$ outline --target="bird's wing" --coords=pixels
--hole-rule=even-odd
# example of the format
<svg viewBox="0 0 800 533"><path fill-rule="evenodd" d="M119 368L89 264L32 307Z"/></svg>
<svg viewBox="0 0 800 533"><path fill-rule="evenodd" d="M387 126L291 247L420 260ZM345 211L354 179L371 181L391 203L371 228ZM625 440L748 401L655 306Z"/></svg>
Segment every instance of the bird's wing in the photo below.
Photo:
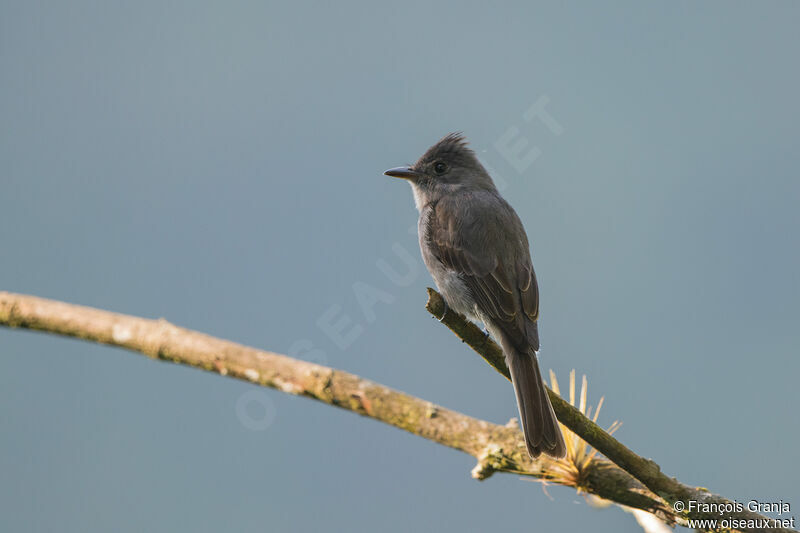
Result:
<svg viewBox="0 0 800 533"><path fill-rule="evenodd" d="M482 312L489 317L506 333L513 339L527 338L528 324L537 320L539 309L538 288L529 253L527 238L521 223L511 207L497 195L460 195L457 201L446 197L437 203L430 217L426 236L431 252L446 268L459 273ZM538 339L536 339L534 349L538 349Z"/></svg>

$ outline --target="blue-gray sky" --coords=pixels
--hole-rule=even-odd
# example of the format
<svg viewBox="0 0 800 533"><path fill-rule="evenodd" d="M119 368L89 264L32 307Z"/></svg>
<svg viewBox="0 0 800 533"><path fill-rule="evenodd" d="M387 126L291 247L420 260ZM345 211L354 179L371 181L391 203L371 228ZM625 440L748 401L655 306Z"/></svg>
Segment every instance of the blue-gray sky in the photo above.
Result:
<svg viewBox="0 0 800 533"><path fill-rule="evenodd" d="M240 342L324 362L477 417L503 424L517 412L511 387L424 311L425 287L431 284L411 231L417 216L407 184L381 176L383 169L412 161L442 135L459 129L504 185L504 193L527 227L541 289L542 364L566 381L570 368L588 376L590 404L605 396L601 424L623 421L618 438L680 479L742 501L783 499L800 508L797 406L800 279L798 145L798 5L792 2L562 3L427 3L111 2L5 2L0 3L0 246L0 288L169 321ZM505 474L481 483L469 479L472 458L366 419L300 398L99 346L29 332L0 330L0 529L5 531L118 532L159 531L530 531L639 530L630 516L616 508L596 510L570 489L542 487ZM350 318L351 341L337 343L319 324L327 316ZM365 313L356 296L365 285L382 290L384 300ZM414 259L410 277L400 280L386 276L386 263L402 272L404 251ZM502 152L525 138L522 164ZM551 121L524 115L535 104L544 105Z"/></svg>

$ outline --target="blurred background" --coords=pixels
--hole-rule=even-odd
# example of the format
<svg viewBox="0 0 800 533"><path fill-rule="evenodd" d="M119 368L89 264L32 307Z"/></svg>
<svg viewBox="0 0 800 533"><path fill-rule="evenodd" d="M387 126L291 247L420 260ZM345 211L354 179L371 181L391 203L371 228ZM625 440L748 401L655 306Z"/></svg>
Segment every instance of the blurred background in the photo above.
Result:
<svg viewBox="0 0 800 533"><path fill-rule="evenodd" d="M739 500L786 501L798 508L797 403L800 280L798 146L798 4L709 2L576 4L522 2L486 9L485 3L373 3L169 2L4 2L0 3L0 244L0 288L172 322L213 335L341 368L476 417L502 424L517 413L511 386L424 311L425 287L432 283L420 259L415 232L416 214L408 184L382 176L382 170L412 161L449 131L464 131L527 227L541 290L542 367L554 369L565 386L570 368L588 376L590 404L606 396L599 423L624 422L617 438L677 478ZM469 477L474 459L385 425L311 401L105 347L31 332L0 330L0 530L69 532L210 531L641 531L631 516L616 508L594 510L575 491L498 475L480 484ZM364 291L381 296L371 308L358 302ZM343 320L345 336L331 335L328 325Z"/></svg>

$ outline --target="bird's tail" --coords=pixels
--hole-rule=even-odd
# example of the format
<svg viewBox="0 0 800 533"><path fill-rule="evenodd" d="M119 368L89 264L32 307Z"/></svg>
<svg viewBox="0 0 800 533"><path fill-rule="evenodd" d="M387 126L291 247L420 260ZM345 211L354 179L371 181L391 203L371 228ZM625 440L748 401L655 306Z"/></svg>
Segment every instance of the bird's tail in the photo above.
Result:
<svg viewBox="0 0 800 533"><path fill-rule="evenodd" d="M542 380L534 348L530 347L525 351L521 351L507 342L502 342L507 364L510 370L519 410L521 426L529 454L533 459L543 453L556 458L563 458L566 454L566 448L560 428L552 407L546 388Z"/></svg>

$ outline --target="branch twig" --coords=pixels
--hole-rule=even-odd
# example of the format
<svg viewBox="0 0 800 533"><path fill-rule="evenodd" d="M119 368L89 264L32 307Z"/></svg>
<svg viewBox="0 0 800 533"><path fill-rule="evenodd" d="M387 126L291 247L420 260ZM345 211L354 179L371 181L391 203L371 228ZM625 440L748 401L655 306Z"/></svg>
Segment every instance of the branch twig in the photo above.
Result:
<svg viewBox="0 0 800 533"><path fill-rule="evenodd" d="M620 468L645 485L651 491L666 501L673 510L675 502L682 502L688 508L688 501L700 502L725 506L734 504L729 500L713 494L704 489L690 487L663 474L656 462L641 457L626 447L554 392L548 388L548 393L559 421L604 455ZM479 328L459 314L445 307L444 301L439 293L428 287L429 299L425 308L456 334L461 339L486 360L488 364L509 380L511 379L501 348ZM754 521L762 520L766 517L744 510L738 513L725 514L726 517ZM687 518L698 519L721 519L720 513L716 512L707 515L683 513ZM778 528L774 529L752 528L759 531L789 531Z"/></svg>
<svg viewBox="0 0 800 533"><path fill-rule="evenodd" d="M433 441L467 453L479 459L473 475L482 478L497 470L548 479L549 458L535 461L528 458L519 430L475 419L342 371L241 345L175 326L163 320L151 320L24 295L0 292L0 325L43 331L125 348L158 359L194 367L310 398L373 418ZM701 513L675 513L672 508L628 473L605 460L598 460L583 474L578 489L616 503L654 513L665 521L686 524L686 518L704 518ZM583 437L602 452L607 438L624 448L604 432L551 392L558 417L572 429L590 428ZM652 469L654 464L625 449L634 459L625 463L638 475L637 465L645 465L645 478L656 487L682 486L688 495L702 501L728 501L707 493L686 487L668 478L665 484ZM451 314L444 321L468 342L474 326ZM497 347L487 342L482 348L475 342L471 342L485 357L497 359ZM435 293L431 293L428 309L436 311ZM674 492L665 491L667 503ZM787 529L770 529L769 531L792 531Z"/></svg>

